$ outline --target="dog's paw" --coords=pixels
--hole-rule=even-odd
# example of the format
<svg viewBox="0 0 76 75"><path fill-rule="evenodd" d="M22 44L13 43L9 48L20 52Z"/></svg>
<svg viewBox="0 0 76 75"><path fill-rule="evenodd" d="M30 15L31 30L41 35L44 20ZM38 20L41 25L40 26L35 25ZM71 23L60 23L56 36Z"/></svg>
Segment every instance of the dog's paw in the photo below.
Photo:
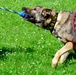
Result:
<svg viewBox="0 0 76 75"><path fill-rule="evenodd" d="M54 58L53 57L52 63L52 67L56 67L58 62L58 59Z"/></svg>

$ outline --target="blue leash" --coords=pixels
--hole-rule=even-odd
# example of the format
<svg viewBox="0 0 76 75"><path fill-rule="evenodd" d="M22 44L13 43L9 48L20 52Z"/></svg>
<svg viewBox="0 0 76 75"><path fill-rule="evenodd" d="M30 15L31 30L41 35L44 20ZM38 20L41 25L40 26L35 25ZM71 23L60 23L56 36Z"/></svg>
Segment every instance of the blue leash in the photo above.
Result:
<svg viewBox="0 0 76 75"><path fill-rule="evenodd" d="M14 13L20 15L22 17L27 19L28 18L29 18L28 14L26 14L22 11L23 12L18 12L14 10L9 10L8 8L0 7L1 10L3 10Z"/></svg>

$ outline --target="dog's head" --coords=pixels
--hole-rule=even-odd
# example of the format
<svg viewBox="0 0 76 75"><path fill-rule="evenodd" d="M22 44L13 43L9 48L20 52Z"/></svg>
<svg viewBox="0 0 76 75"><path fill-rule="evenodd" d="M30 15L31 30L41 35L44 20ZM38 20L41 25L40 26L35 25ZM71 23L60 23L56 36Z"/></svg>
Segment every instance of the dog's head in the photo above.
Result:
<svg viewBox="0 0 76 75"><path fill-rule="evenodd" d="M53 10L44 8L40 6L37 6L33 8L29 8L23 7L22 10L24 13L28 14L29 18L26 19L25 17L24 19L31 22L40 27L47 29L49 29L49 28L51 21L54 21L56 14L57 13Z"/></svg>

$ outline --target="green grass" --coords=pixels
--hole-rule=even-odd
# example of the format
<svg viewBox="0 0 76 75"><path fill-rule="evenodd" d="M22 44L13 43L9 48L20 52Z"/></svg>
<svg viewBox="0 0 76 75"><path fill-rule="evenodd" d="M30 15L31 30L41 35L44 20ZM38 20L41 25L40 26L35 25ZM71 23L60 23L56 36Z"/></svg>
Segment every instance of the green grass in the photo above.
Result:
<svg viewBox="0 0 76 75"><path fill-rule="evenodd" d="M51 35L49 31L45 30L42 29L35 26L29 22L24 21L21 17L12 13L2 10L0 10L0 75L76 75L76 70L75 72L76 65L76 61L75 57L71 56L64 64L60 65L55 68L52 68L51 66L51 62L53 57L57 50L61 48L64 45L56 39L56 38ZM30 8L36 6L42 6L47 8L54 9L58 12L62 10L71 11L71 12L75 10L76 8L76 0L22 0L24 1L18 0L0 0L0 6L7 7L10 9L15 9L17 11L21 11L21 9L23 6L30 7Z"/></svg>

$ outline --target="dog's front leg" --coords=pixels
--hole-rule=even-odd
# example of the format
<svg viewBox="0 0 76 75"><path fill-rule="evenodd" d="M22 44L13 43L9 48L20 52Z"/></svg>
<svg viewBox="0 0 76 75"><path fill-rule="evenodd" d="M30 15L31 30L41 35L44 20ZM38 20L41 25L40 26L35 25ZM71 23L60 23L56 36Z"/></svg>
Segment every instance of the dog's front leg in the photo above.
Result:
<svg viewBox="0 0 76 75"><path fill-rule="evenodd" d="M55 67L57 64L60 57L60 56L69 51L73 49L73 43L71 42L67 42L64 47L63 47L59 50L57 51L52 61L52 67Z"/></svg>
<svg viewBox="0 0 76 75"><path fill-rule="evenodd" d="M71 52L67 52L62 55L61 56L59 62L61 64L65 61L70 53Z"/></svg>

